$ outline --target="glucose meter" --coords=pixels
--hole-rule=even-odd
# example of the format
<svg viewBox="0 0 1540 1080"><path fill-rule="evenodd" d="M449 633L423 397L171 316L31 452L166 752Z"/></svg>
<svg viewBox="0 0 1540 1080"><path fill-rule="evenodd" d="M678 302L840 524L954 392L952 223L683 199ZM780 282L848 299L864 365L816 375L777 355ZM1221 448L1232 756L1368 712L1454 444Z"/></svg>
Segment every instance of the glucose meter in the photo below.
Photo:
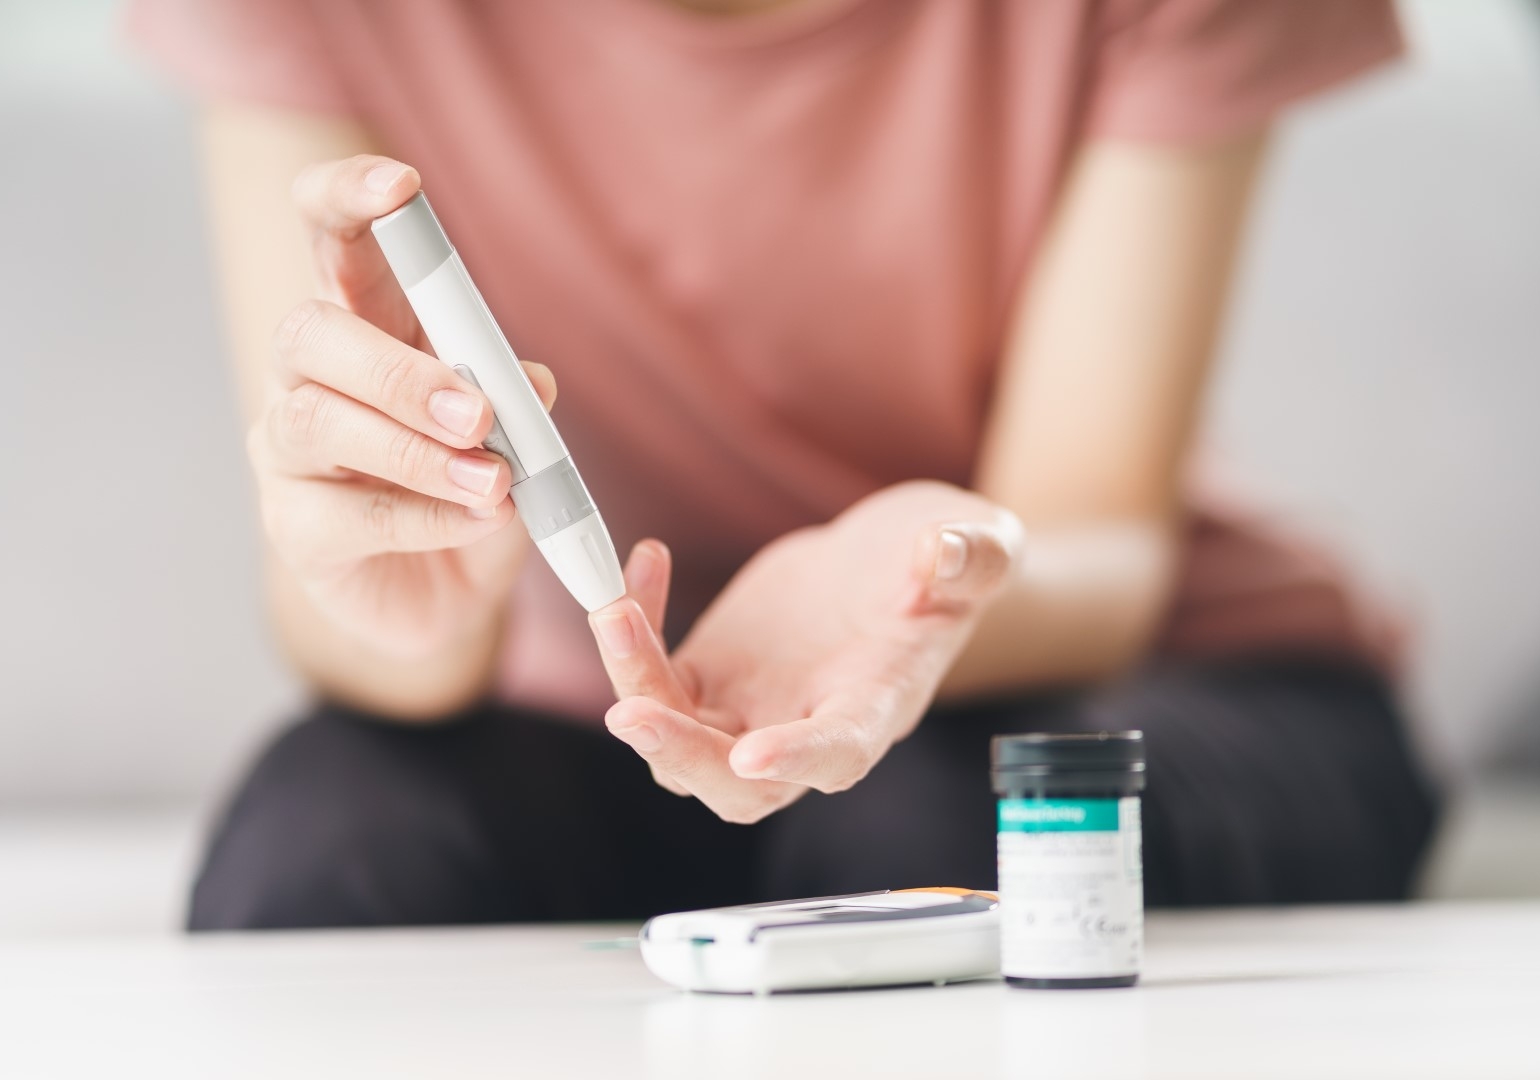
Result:
<svg viewBox="0 0 1540 1080"><path fill-rule="evenodd" d="M929 888L864 893L657 915L639 933L643 961L656 976L683 990L741 994L961 981L997 975L1000 961L998 901L994 894L958 888Z"/></svg>

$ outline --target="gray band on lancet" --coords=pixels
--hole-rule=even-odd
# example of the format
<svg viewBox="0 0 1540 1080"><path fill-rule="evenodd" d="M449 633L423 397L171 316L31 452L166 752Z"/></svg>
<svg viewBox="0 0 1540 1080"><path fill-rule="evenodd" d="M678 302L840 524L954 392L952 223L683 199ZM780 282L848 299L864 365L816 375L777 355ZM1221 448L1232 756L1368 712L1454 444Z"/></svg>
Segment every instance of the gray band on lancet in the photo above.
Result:
<svg viewBox="0 0 1540 1080"><path fill-rule="evenodd" d="M538 542L595 512L595 507L581 478L571 462L571 457L567 457L513 486L511 493L520 515L532 538Z"/></svg>
<svg viewBox="0 0 1540 1080"><path fill-rule="evenodd" d="M454 251L424 194L420 190L414 198L397 210L374 221L371 225L375 238L403 289L410 289L443 264Z"/></svg>

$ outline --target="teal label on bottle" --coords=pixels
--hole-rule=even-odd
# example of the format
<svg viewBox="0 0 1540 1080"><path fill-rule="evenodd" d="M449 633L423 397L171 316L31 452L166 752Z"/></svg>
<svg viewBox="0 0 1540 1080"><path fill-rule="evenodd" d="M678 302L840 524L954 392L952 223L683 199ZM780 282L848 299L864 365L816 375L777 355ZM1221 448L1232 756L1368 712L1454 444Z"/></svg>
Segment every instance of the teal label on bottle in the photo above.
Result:
<svg viewBox="0 0 1540 1080"><path fill-rule="evenodd" d="M1119 828L1119 799L1001 799L998 804L998 831L1002 833L1013 832L1117 832Z"/></svg>

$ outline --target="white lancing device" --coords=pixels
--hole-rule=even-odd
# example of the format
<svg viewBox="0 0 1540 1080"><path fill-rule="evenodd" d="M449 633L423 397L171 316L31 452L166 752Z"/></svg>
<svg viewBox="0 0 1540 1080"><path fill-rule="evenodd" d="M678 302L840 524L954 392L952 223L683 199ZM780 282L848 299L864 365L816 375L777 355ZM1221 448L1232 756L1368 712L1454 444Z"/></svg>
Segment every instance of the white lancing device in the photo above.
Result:
<svg viewBox="0 0 1540 1080"><path fill-rule="evenodd" d="M591 613L621 597L625 590L621 567L611 538L554 424L422 192L418 192L406 205L373 221L372 230L438 358L481 389L493 406L496 420L483 446L504 458L512 470L511 496L536 546L568 591Z"/></svg>

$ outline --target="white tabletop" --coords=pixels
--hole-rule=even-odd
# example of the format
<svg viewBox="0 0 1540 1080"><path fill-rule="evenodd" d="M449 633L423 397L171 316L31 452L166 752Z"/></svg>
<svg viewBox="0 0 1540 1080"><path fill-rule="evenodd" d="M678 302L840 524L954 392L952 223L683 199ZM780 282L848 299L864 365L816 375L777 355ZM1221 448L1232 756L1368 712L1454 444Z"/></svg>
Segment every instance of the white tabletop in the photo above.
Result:
<svg viewBox="0 0 1540 1080"><path fill-rule="evenodd" d="M0 945L0 1076L10 1080L111 1076L311 1078L650 1077L1222 1077L1540 1077L1540 903L1162 913L1150 917L1145 978L1134 990L1045 992L1009 989L997 981L953 986L745 998L678 994L652 979L635 951L584 947L632 928L582 926L12 942Z"/></svg>

